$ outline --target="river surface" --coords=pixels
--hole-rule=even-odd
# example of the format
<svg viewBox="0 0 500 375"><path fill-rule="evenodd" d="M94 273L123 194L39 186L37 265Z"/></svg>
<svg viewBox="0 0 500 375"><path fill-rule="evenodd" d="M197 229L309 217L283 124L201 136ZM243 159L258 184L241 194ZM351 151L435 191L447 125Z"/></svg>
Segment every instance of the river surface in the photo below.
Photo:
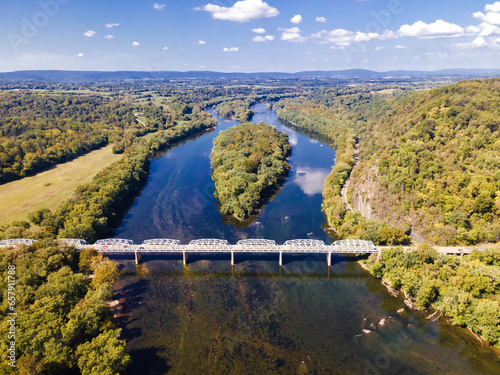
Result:
<svg viewBox="0 0 500 375"><path fill-rule="evenodd" d="M393 298L380 283L359 267L354 258L333 257L331 270L327 268L325 255L309 256L284 255L282 268L278 264L278 255L236 255L236 266L230 267L229 255L190 255L188 266L183 267L181 255L144 256L142 265L136 266L130 257L116 257L124 274L115 289L116 297L123 302L122 315L116 319L133 360L128 369L129 374L478 374L500 374L500 358L496 352L479 344L473 336L464 329L447 324L445 320L434 322L425 319L429 312L418 313L407 310L401 298ZM280 190L262 209L260 214L243 223L233 222L219 213L214 197L209 156L213 140L221 130L237 125L237 121L220 119L217 129L192 138L153 159L147 184L115 233L115 237L132 239L137 243L153 238L174 238L186 243L197 238L222 238L232 243L245 238L269 238L281 243L292 238L315 238L330 243L331 239L323 229L324 223L321 207L323 181L333 164L334 152L320 136L292 129L280 123L274 111L268 110L265 104L257 104L254 108L257 112L252 121L268 123L287 133L293 147L290 174Z"/></svg>

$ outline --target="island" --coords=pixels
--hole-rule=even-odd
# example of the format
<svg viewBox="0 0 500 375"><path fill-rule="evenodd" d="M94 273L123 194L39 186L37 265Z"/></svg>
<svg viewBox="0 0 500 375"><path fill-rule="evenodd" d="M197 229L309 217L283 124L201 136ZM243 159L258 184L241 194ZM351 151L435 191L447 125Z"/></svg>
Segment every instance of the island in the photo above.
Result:
<svg viewBox="0 0 500 375"><path fill-rule="evenodd" d="M268 196L279 187L286 177L290 168L286 158L291 154L291 146L288 141L288 135L275 129L277 128L262 123L256 124L247 123L222 131L218 137L214 139L214 146L210 157L213 170L212 179L215 184L215 196L219 202L219 209L222 214L231 215L240 220L247 218L254 210L262 205Z"/></svg>

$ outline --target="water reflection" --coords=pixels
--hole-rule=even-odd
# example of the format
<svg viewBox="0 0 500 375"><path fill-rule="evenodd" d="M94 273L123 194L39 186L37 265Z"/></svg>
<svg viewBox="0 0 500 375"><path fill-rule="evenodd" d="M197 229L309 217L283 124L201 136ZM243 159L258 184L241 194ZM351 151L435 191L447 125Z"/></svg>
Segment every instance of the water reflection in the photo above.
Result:
<svg viewBox="0 0 500 375"><path fill-rule="evenodd" d="M309 196L317 194L321 194L325 179L331 171L325 168L316 168L306 167L298 165L296 168L296 174L293 179L293 182L298 185L299 185L303 193Z"/></svg>

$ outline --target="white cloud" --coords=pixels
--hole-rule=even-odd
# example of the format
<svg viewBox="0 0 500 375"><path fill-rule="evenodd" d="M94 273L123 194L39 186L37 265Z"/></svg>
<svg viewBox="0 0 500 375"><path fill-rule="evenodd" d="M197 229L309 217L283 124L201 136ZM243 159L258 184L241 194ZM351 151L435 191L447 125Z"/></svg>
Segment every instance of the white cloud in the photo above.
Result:
<svg viewBox="0 0 500 375"><path fill-rule="evenodd" d="M498 1L492 4L487 4L485 7L485 11L489 12L493 12L500 13L500 2Z"/></svg>
<svg viewBox="0 0 500 375"><path fill-rule="evenodd" d="M107 26L105 27L109 28L118 27L119 25L119 23L109 23L105 25Z"/></svg>
<svg viewBox="0 0 500 375"><path fill-rule="evenodd" d="M279 28L280 31L282 31L281 40L289 41L294 42L303 42L307 40L307 37L302 37L300 28L296 27L291 27L293 28Z"/></svg>
<svg viewBox="0 0 500 375"><path fill-rule="evenodd" d="M464 35L464 29L456 24L449 23L445 21L441 20L437 20L433 23L427 24L422 21L418 21L411 25L405 25L401 26L398 32L399 35L405 37L430 38L439 38L456 37Z"/></svg>
<svg viewBox="0 0 500 375"><path fill-rule="evenodd" d="M302 21L302 16L299 14L295 15L290 19L291 24L292 23L295 24L300 24Z"/></svg>
<svg viewBox="0 0 500 375"><path fill-rule="evenodd" d="M272 41L276 38L275 37L274 35L267 35L265 36L254 36L256 37L252 38L252 41L257 42L261 42Z"/></svg>
<svg viewBox="0 0 500 375"><path fill-rule="evenodd" d="M230 7L223 7L216 5L210 3L202 7L195 8L195 10L203 10L211 13L214 19L225 20L236 22L249 22L250 20L274 17L276 17L279 13L278 9L270 6L265 2L261 0L240 0Z"/></svg>
<svg viewBox="0 0 500 375"><path fill-rule="evenodd" d="M107 35L103 37L106 39L114 39L114 36L110 34Z"/></svg>
<svg viewBox="0 0 500 375"><path fill-rule="evenodd" d="M484 37L480 36L479 36L469 43L457 43L453 45L458 49L470 49L486 47L490 47L494 48L498 47L497 40L490 42L487 41Z"/></svg>
<svg viewBox="0 0 500 375"><path fill-rule="evenodd" d="M326 23L327 21L325 17L316 17L315 21L318 22L322 23Z"/></svg>
<svg viewBox="0 0 500 375"><path fill-rule="evenodd" d="M484 9L485 9L486 13L478 12L473 13L473 17L481 21L481 24L477 27L471 26L467 29L480 36L500 35L500 2L496 2L492 4L487 4Z"/></svg>
<svg viewBox="0 0 500 375"><path fill-rule="evenodd" d="M402 45L397 45L396 44L395 49L403 50L407 49L407 47Z"/></svg>
<svg viewBox="0 0 500 375"><path fill-rule="evenodd" d="M263 28L256 28L252 29L252 32L256 33L261 34L265 33L267 31Z"/></svg>
<svg viewBox="0 0 500 375"><path fill-rule="evenodd" d="M231 48L224 47L223 50L223 52L238 52L239 48L237 47L229 47Z"/></svg>
<svg viewBox="0 0 500 375"><path fill-rule="evenodd" d="M206 43L206 41L202 40L199 40L193 44L201 45L205 45Z"/></svg>
<svg viewBox="0 0 500 375"><path fill-rule="evenodd" d="M83 53L79 53L74 56L78 57L82 57L85 55Z"/></svg>
<svg viewBox="0 0 500 375"><path fill-rule="evenodd" d="M375 49L376 51L380 51L385 50L385 47L379 46L378 45Z"/></svg>
<svg viewBox="0 0 500 375"><path fill-rule="evenodd" d="M168 50L168 47L166 46L161 49L165 51Z"/></svg>
<svg viewBox="0 0 500 375"><path fill-rule="evenodd" d="M320 40L320 43L333 43L340 47L345 47L350 45L354 43L364 43L368 42L372 40L383 40L396 39L397 37L392 31L386 30L383 34L376 33L372 33L354 32L349 30L343 29L336 29L331 31L323 30L318 32L312 35L312 37Z"/></svg>
<svg viewBox="0 0 500 375"><path fill-rule="evenodd" d="M92 37L97 33L93 30L89 30L85 32L84 31L84 35L87 37Z"/></svg>
<svg viewBox="0 0 500 375"><path fill-rule="evenodd" d="M167 5L163 4L154 3L153 5L153 9L158 10L163 10L166 6Z"/></svg>
<svg viewBox="0 0 500 375"><path fill-rule="evenodd" d="M136 41L135 40L132 44L132 46L140 46L140 43Z"/></svg>

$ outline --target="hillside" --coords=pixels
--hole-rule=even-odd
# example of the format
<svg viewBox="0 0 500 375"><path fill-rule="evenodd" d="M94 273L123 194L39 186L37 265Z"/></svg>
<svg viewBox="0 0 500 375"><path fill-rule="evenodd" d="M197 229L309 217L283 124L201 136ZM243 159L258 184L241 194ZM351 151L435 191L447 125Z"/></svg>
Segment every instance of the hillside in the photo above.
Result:
<svg viewBox="0 0 500 375"><path fill-rule="evenodd" d="M351 182L355 189L347 194L353 197L353 206L363 211L369 219L380 220L433 243L445 245L466 244L470 245L482 242L498 242L500 238L500 142L498 125L500 121L500 79L468 81L436 89L397 97L351 92L345 94L326 89L320 90L306 99L282 101L278 107L281 116L297 125L321 132L335 140L354 133L360 140L360 161L352 171ZM347 212L341 203L340 188L347 178L354 164L354 144L352 134L348 143L337 141L337 165L325 183L323 209L331 225L344 237L355 234L370 239L366 232L372 225L369 220Z"/></svg>

